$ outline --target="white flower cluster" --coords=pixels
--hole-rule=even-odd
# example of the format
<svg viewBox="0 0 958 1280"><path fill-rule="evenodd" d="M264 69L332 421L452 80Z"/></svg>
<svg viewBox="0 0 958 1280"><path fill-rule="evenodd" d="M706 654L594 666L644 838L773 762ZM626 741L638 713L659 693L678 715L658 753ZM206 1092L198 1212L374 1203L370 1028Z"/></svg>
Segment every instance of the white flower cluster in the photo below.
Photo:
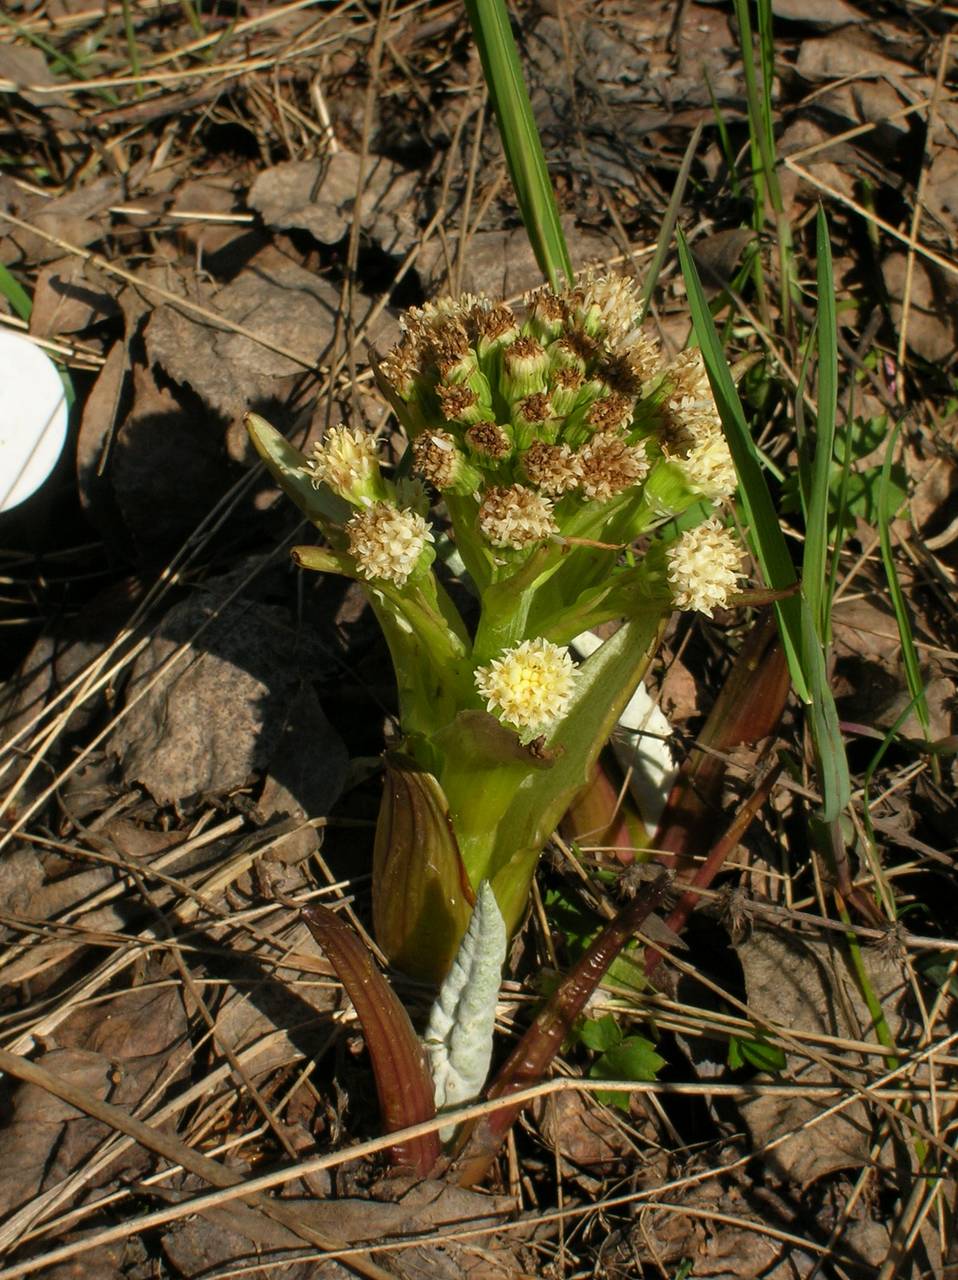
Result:
<svg viewBox="0 0 958 1280"><path fill-rule="evenodd" d="M726 607L730 598L738 590L738 581L743 575L743 549L734 534L713 517L696 528L683 532L667 553L668 579L672 587L674 603L678 609L699 611L711 617L712 609Z"/></svg>
<svg viewBox="0 0 958 1280"><path fill-rule="evenodd" d="M332 427L322 441L314 444L308 466L314 485L325 483L336 492L347 499L366 488L378 475L377 445L374 437L365 431L343 427Z"/></svg>
<svg viewBox="0 0 958 1280"><path fill-rule="evenodd" d="M353 516L345 525L350 553L356 558L357 573L367 580L383 579L401 587L415 568L426 545L435 539L425 519L415 511L399 509L387 503L376 503Z"/></svg>
<svg viewBox="0 0 958 1280"><path fill-rule="evenodd" d="M721 501L733 494L737 484L737 477L708 379L700 349L691 348L679 354L668 367L666 375L671 384L671 392L663 407L665 419L664 451L669 460L678 465L690 489L713 501Z"/></svg>
<svg viewBox="0 0 958 1280"><path fill-rule="evenodd" d="M487 490L478 512L478 526L487 539L495 546L518 549L546 538L557 531L551 501L526 487L517 484L505 487L493 487Z"/></svg>
<svg viewBox="0 0 958 1280"><path fill-rule="evenodd" d="M576 669L567 650L542 638L526 640L475 672L475 681L478 691L487 701L487 710L517 729L522 736L530 737L551 728L567 711L574 688Z"/></svg>

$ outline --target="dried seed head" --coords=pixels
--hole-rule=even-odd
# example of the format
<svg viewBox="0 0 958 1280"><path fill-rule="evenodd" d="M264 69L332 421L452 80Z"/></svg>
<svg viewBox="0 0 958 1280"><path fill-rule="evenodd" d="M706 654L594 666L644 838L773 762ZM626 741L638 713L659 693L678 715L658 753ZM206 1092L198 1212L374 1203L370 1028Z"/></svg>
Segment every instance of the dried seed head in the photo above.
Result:
<svg viewBox="0 0 958 1280"><path fill-rule="evenodd" d="M487 710L516 728L527 739L550 728L567 712L575 686L576 669L567 650L541 638L524 641L484 667L478 668L475 673L476 686L481 696L487 700Z"/></svg>
<svg viewBox="0 0 958 1280"><path fill-rule="evenodd" d="M329 430L321 442L314 443L307 468L315 486L325 483L344 498L356 502L380 481L376 441L368 432L344 427L334 427Z"/></svg>
<svg viewBox="0 0 958 1280"><path fill-rule="evenodd" d="M415 511L402 510L381 501L355 514L345 525L349 552L355 557L358 575L368 580L384 579L402 587L415 568L426 545L433 541L433 535L425 519Z"/></svg>
<svg viewBox="0 0 958 1280"><path fill-rule="evenodd" d="M418 473L429 483L441 490L449 487L455 480L460 460L455 438L447 432L437 430L424 432L416 438L412 445L414 465Z"/></svg>
<svg viewBox="0 0 958 1280"><path fill-rule="evenodd" d="M465 439L468 444L477 454L495 461L500 460L510 453L512 446L508 435L502 427L491 421L481 421L470 427L465 433Z"/></svg>
<svg viewBox="0 0 958 1280"><path fill-rule="evenodd" d="M492 487L486 492L478 512L478 526L486 538L495 546L520 549L532 543L541 541L557 531L551 502L531 489L516 484L505 487Z"/></svg>
<svg viewBox="0 0 958 1280"><path fill-rule="evenodd" d="M556 497L577 487L582 479L578 456L566 444L551 444L544 442L535 442L522 456L522 465L526 476L531 484L549 496Z"/></svg>
<svg viewBox="0 0 958 1280"><path fill-rule="evenodd" d="M676 607L683 610L698 610L710 617L714 608L725 607L738 586L738 580L742 577L743 549L734 534L720 525L714 517L701 525L682 534L667 552L668 574Z"/></svg>
<svg viewBox="0 0 958 1280"><path fill-rule="evenodd" d="M481 415L478 397L470 387L462 384L447 386L440 384L435 388L443 416L447 421L464 423L477 421Z"/></svg>
<svg viewBox="0 0 958 1280"><path fill-rule="evenodd" d="M552 404L549 396L542 392L537 392L522 399L515 408L515 419L518 426L536 426L549 420L552 416Z"/></svg>
<svg viewBox="0 0 958 1280"><path fill-rule="evenodd" d="M581 487L587 498L605 501L626 489L641 482L648 473L649 467L642 442L630 445L622 436L612 432L598 432L579 451L577 456L581 475Z"/></svg>
<svg viewBox="0 0 958 1280"><path fill-rule="evenodd" d="M586 420L591 427L600 432L617 432L630 426L634 409L634 400L620 393L612 391L596 400L589 409Z"/></svg>

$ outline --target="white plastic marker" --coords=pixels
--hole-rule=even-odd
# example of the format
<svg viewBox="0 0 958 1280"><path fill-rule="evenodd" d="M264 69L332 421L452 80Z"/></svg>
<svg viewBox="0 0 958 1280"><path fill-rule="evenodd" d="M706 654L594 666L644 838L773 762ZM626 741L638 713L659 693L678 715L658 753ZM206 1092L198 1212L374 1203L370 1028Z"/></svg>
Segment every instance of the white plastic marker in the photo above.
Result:
<svg viewBox="0 0 958 1280"><path fill-rule="evenodd" d="M18 333L0 328L0 512L10 510L31 496L50 474L61 454L67 434L68 410L64 386L56 367L41 348Z"/></svg>
<svg viewBox="0 0 958 1280"><path fill-rule="evenodd" d="M669 743L673 731L671 725L641 682L618 720L618 732L612 737L612 745L619 763L630 779L630 790L642 819L651 834L655 831L678 772ZM600 647L602 642L589 630L572 640L572 646L582 657L587 658Z"/></svg>

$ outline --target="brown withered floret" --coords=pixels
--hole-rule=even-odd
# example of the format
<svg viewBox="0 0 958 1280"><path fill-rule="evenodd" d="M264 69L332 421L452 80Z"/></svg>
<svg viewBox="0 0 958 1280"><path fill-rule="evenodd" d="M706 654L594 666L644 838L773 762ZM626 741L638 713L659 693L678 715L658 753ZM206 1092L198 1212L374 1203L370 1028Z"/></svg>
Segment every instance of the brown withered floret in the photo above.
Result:
<svg viewBox="0 0 958 1280"><path fill-rule="evenodd" d="M538 392L525 397L520 401L517 410L517 417L529 424L537 424L547 421L552 415L552 406L548 394Z"/></svg>
<svg viewBox="0 0 958 1280"><path fill-rule="evenodd" d="M603 432L613 432L622 429L630 423L635 403L629 398L617 392L611 392L593 403L588 412L587 421L595 430Z"/></svg>
<svg viewBox="0 0 958 1280"><path fill-rule="evenodd" d="M449 386L440 384L436 388L436 393L439 400L443 415L448 421L458 421L478 404L478 398L475 392L467 386L461 384Z"/></svg>
<svg viewBox="0 0 958 1280"><path fill-rule="evenodd" d="M584 376L579 369L571 367L557 369L552 378L553 388L569 392L576 392L583 386Z"/></svg>
<svg viewBox="0 0 958 1280"><path fill-rule="evenodd" d="M605 501L644 479L649 469L643 444L629 445L624 438L612 432L598 432L577 454L581 475L581 487L587 498Z"/></svg>
<svg viewBox="0 0 958 1280"><path fill-rule="evenodd" d="M505 349L504 357L507 368L511 370L527 364L536 364L541 361L545 354L544 349L536 339L530 336L526 336L518 338Z"/></svg>
<svg viewBox="0 0 958 1280"><path fill-rule="evenodd" d="M551 444L539 441L532 444L522 456L522 466L531 484L551 496L558 496L575 488L581 480L578 458L566 444Z"/></svg>
<svg viewBox="0 0 958 1280"><path fill-rule="evenodd" d="M511 449L511 445L507 433L497 424L490 421L484 421L472 425L465 433L465 439L476 453L494 460L498 460L508 455Z"/></svg>
<svg viewBox="0 0 958 1280"><path fill-rule="evenodd" d="M427 431L416 438L412 445L414 465L417 472L428 482L440 490L449 486L455 477L458 458L455 440L451 434L443 431Z"/></svg>
<svg viewBox="0 0 958 1280"><path fill-rule="evenodd" d="M567 313L567 306L564 301L549 289L545 288L533 292L529 300L529 314L548 326L560 325L565 321Z"/></svg>
<svg viewBox="0 0 958 1280"><path fill-rule="evenodd" d="M511 309L506 304L498 304L487 309L477 306L473 308L471 317L478 340L490 343L498 342L507 334L518 329L516 318Z"/></svg>
<svg viewBox="0 0 958 1280"><path fill-rule="evenodd" d="M420 355L419 344L411 337L407 335L385 355L378 368L384 378L403 399L410 399L414 391L414 382L420 371Z"/></svg>

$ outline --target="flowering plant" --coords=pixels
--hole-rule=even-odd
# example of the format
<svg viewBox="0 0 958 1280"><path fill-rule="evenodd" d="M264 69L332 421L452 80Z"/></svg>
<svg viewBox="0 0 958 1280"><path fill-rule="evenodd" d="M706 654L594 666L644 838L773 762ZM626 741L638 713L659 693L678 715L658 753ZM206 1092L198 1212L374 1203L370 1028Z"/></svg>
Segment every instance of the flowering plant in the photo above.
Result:
<svg viewBox="0 0 958 1280"><path fill-rule="evenodd" d="M360 583L385 633L396 673L402 740L388 758L374 857L374 922L380 944L394 963L417 976L439 980L452 962L481 882L489 881L509 931L521 921L538 855L565 811L587 782L600 750L643 675L672 609L711 611L729 602L742 575L743 549L710 509L732 495L736 477L700 354L694 348L663 365L654 339L635 322L639 307L633 283L619 275L592 275L560 293L545 288L530 295L523 312L471 295L431 303L403 315L401 340L375 368L379 384L410 439L406 454L390 475L372 436L345 426L333 427L306 458L255 414L247 420L251 438L277 480L324 536L324 545L295 548L294 559L303 567L346 575ZM443 587L436 561L469 583L478 604L470 627ZM585 662L576 665L568 646L579 634L611 620L622 624ZM435 524L429 521L431 493L437 501Z"/></svg>

